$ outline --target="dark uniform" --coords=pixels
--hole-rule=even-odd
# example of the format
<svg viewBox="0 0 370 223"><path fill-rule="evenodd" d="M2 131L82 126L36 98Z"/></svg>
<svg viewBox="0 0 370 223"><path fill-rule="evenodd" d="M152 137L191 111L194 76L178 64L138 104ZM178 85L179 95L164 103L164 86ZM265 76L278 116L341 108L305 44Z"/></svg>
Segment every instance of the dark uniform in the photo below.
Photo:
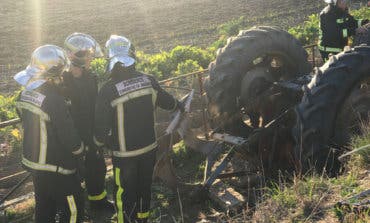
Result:
<svg viewBox="0 0 370 223"><path fill-rule="evenodd" d="M55 85L46 83L35 90L21 92L20 96L17 102L18 111L21 117L24 130L23 151L22 163L24 167L32 173L36 200L35 217L37 223L46 223L55 222L55 217L58 210L60 211L60 222L81 222L83 215L83 205L82 190L79 179L76 174L77 163L79 158L83 155L83 146L79 137L75 129L64 99Z"/></svg>
<svg viewBox="0 0 370 223"><path fill-rule="evenodd" d="M328 58L329 54L336 54L342 51L344 47L348 44L348 37L355 35L356 29L362 25L365 22L361 20L357 20L346 11L343 10L333 4L329 4L320 14L320 29L319 44L319 48L322 58L326 61Z"/></svg>
<svg viewBox="0 0 370 223"><path fill-rule="evenodd" d="M96 146L93 141L93 133L95 106L96 99L98 91L97 82L95 75L90 73L84 69L81 77L75 78L70 72L64 73L63 77L64 89L64 94L71 101L70 108L72 117L77 130L85 146L85 166L84 177L88 194L88 198L92 205L100 206L99 204L106 200L107 194L105 187L106 166L103 155Z"/></svg>
<svg viewBox="0 0 370 223"><path fill-rule="evenodd" d="M116 65L112 72L112 79L106 83L100 91L98 96L96 109L95 130L96 143L101 144L106 144L109 149L112 150L115 182L115 203L117 211L118 222L133 222L136 220L140 222L145 222L149 216L152 176L155 163L155 158L157 145L155 127L155 108L157 105L163 109L174 110L178 107L178 101L161 88L156 80L152 77L136 71L133 66L126 68Z"/></svg>

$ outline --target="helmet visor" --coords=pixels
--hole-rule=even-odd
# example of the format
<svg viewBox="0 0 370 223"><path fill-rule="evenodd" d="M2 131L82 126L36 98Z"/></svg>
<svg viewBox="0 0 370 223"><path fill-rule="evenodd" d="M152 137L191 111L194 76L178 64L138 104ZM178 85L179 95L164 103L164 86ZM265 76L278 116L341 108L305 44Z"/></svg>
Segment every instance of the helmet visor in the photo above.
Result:
<svg viewBox="0 0 370 223"><path fill-rule="evenodd" d="M120 63L122 66L127 67L128 67L134 64L136 60L131 57L126 55L118 55L111 58L110 58L108 66L108 72L111 72L113 68L116 63Z"/></svg>

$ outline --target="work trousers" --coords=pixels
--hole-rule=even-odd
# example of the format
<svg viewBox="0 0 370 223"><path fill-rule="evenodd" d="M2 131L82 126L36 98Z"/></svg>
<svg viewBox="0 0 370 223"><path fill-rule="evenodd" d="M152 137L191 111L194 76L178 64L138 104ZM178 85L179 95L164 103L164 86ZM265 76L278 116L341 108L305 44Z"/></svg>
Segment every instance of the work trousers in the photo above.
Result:
<svg viewBox="0 0 370 223"><path fill-rule="evenodd" d="M88 200L91 202L100 201L106 199L107 193L105 189L106 166L103 154L96 149L88 148L85 158L85 179L86 187L88 194Z"/></svg>
<svg viewBox="0 0 370 223"><path fill-rule="evenodd" d="M64 175L57 173L39 171L33 173L33 180L35 196L35 223L49 223L56 222L56 214L59 213L59 223L75 223L82 222L84 209L83 191L81 187L79 179L75 174L71 175Z"/></svg>
<svg viewBox="0 0 370 223"><path fill-rule="evenodd" d="M156 149L141 155L134 157L121 158L113 157L114 172L115 184L114 191L115 203L117 214L118 223L129 222L147 222L149 215L151 192L152 176L156 158Z"/></svg>

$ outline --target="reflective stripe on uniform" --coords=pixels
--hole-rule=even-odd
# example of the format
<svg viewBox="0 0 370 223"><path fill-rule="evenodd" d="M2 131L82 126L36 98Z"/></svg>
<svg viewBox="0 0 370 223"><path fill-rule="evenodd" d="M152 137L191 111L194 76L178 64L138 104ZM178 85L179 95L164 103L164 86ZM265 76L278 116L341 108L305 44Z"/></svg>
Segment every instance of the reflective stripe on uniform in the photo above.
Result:
<svg viewBox="0 0 370 223"><path fill-rule="evenodd" d="M154 149L158 146L157 142L156 142L152 144L143 148L131 151L121 152L123 151L113 151L113 156L118 157L132 157L136 156L141 155L150 151Z"/></svg>
<svg viewBox="0 0 370 223"><path fill-rule="evenodd" d="M154 89L152 88L146 88L139 90L128 93L116 99L111 102L112 107L114 107L118 105L119 104L127 102L129 100L154 93Z"/></svg>
<svg viewBox="0 0 370 223"><path fill-rule="evenodd" d="M103 199L107 196L107 192L105 189L101 194L97 195L88 195L88 200L93 201L98 201Z"/></svg>
<svg viewBox="0 0 370 223"><path fill-rule="evenodd" d="M50 121L50 118L48 114L43 111L39 108L35 106L25 102L16 102L16 107L18 107L20 109L24 109L29 111L35 114L40 116L40 118L46 121Z"/></svg>
<svg viewBox="0 0 370 223"><path fill-rule="evenodd" d="M30 169L44 171L52 172L56 172L61 174L66 175L74 174L76 171L75 169L71 170L60 167L53 165L47 164L43 164L37 163L30 161L23 157L22 160L22 164L30 168Z"/></svg>
<svg viewBox="0 0 370 223"><path fill-rule="evenodd" d="M330 52L328 53L332 52L337 53L342 52L342 49L341 48L337 48L325 47L320 45L318 46L319 50L326 52Z"/></svg>
<svg viewBox="0 0 370 223"><path fill-rule="evenodd" d="M343 36L343 38L347 38L348 36L348 29L344 29L342 30Z"/></svg>
<svg viewBox="0 0 370 223"><path fill-rule="evenodd" d="M117 222L119 223L123 223L124 221L123 204L122 198L122 194L124 191L121 185L120 178L120 170L119 168L115 168L115 181L118 188L116 196L117 215Z"/></svg>
<svg viewBox="0 0 370 223"><path fill-rule="evenodd" d="M342 18L338 19L335 21L339 24L344 23L344 19Z"/></svg>
<svg viewBox="0 0 370 223"><path fill-rule="evenodd" d="M84 144L82 141L81 144L78 148L78 149L72 152L72 154L76 155L80 155L84 150L85 149Z"/></svg>
<svg viewBox="0 0 370 223"><path fill-rule="evenodd" d="M137 218L142 219L150 218L149 217L150 213L148 212L138 212L137 214Z"/></svg>
<svg viewBox="0 0 370 223"><path fill-rule="evenodd" d="M126 152L126 146L125 137L124 124L125 126L124 119L124 112L123 103L121 103L117 105L117 113L118 131L118 137L120 149L121 152Z"/></svg>
<svg viewBox="0 0 370 223"><path fill-rule="evenodd" d="M96 146L100 147L104 146L104 143L101 142L97 140L95 136L94 135L93 140Z"/></svg>
<svg viewBox="0 0 370 223"><path fill-rule="evenodd" d="M41 117L39 118L40 124L40 145L39 158L38 162L41 164L46 164L47 152L47 132L46 123Z"/></svg>
<svg viewBox="0 0 370 223"><path fill-rule="evenodd" d="M152 101L153 107L155 107L156 102L157 98L157 91L153 91L152 97ZM153 111L154 124L155 123L157 123L156 119L155 108ZM154 127L155 138L159 137L158 136L157 132L157 128Z"/></svg>
<svg viewBox="0 0 370 223"><path fill-rule="evenodd" d="M357 28L362 26L362 22L363 20L362 19L358 19L357 22Z"/></svg>
<svg viewBox="0 0 370 223"><path fill-rule="evenodd" d="M74 198L74 196L72 195L68 196L67 195L67 199L70 211L70 223L76 223L77 221L77 209L76 204Z"/></svg>

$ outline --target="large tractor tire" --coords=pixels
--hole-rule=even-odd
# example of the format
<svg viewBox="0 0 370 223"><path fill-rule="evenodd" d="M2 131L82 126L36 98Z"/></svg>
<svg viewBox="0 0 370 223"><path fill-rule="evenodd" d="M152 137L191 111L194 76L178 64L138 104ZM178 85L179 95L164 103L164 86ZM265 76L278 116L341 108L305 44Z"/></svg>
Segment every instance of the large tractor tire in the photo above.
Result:
<svg viewBox="0 0 370 223"><path fill-rule="evenodd" d="M297 123L293 131L295 136L296 144L296 154L302 165L305 171L314 168L320 172L325 168L328 173L336 174L340 168L340 164L337 158L345 147L350 141L350 137L361 132L361 124L369 122L370 108L370 46L360 46L331 57L329 61L320 68L316 70L316 74L312 80L306 87L302 102L296 107Z"/></svg>
<svg viewBox="0 0 370 223"><path fill-rule="evenodd" d="M311 67L307 60L307 53L299 42L295 38L285 31L278 28L261 26L240 32L236 37L229 38L226 46L218 50L216 60L210 64L210 77L206 87L207 95L209 99L210 107L210 112L213 120L216 120L218 127L223 124L226 120L230 120L236 113L240 113L241 108L247 108L252 117L254 111L258 111L255 101L264 101L259 98L270 86L273 82L281 80L287 80L310 73ZM260 118L256 117L257 121Z"/></svg>

